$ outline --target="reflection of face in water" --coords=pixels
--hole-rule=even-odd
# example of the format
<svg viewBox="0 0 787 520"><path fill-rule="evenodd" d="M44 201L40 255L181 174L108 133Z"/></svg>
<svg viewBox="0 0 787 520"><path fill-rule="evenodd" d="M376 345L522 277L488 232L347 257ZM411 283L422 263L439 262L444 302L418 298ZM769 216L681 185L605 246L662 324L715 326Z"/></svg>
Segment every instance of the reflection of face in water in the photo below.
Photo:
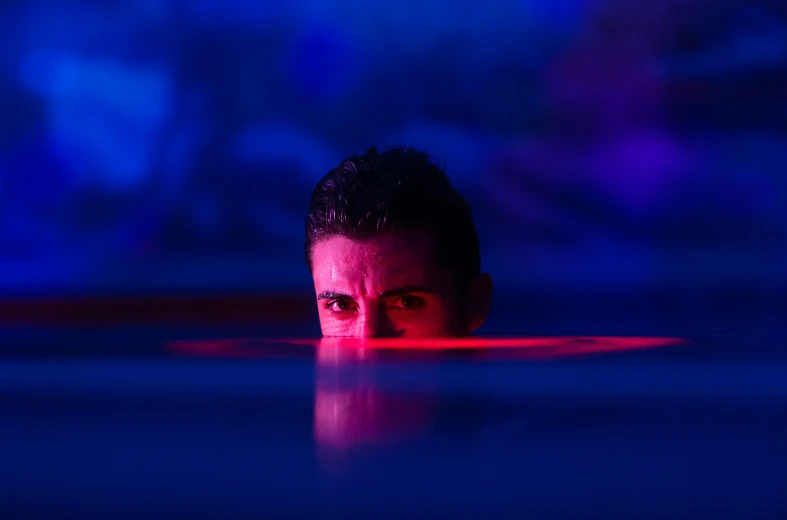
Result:
<svg viewBox="0 0 787 520"><path fill-rule="evenodd" d="M408 360L416 364L432 355L442 363L457 359L482 361L486 359L504 360L545 359L568 356L610 353L684 344L681 338L627 337L551 337L547 338L455 338L401 339L323 338L315 343L317 363L314 429L315 441L319 448L341 452L360 447L388 446L417 437L435 423L438 413L437 392L424 379L421 388L412 388L413 380L395 390L383 388L379 377L382 360ZM408 369L405 363L397 363L397 367L387 366L389 370ZM470 411L463 405L463 414Z"/></svg>
<svg viewBox="0 0 787 520"><path fill-rule="evenodd" d="M678 338L634 337L515 337L511 338L324 338L320 339L180 341L167 344L167 349L175 355L224 358L312 359L316 355L316 377L313 424L314 440L321 456L329 455L328 462L337 462L330 455L344 455L354 448L391 447L435 432L449 424L460 424L464 434L468 426L479 425L476 403L472 400L457 399L441 391L439 372L447 370L452 361L510 360L516 361L619 352L684 344L685 340ZM468 389L476 388L477 380L468 381Z"/></svg>
<svg viewBox="0 0 787 520"><path fill-rule="evenodd" d="M371 360L374 353L362 347L354 348L339 345L339 341L322 340L317 350L317 376L314 421L315 441L320 448L340 450L370 446L390 445L413 437L427 428L430 422L430 398L425 392L410 393L388 392L376 385L371 370L371 365L366 362Z"/></svg>

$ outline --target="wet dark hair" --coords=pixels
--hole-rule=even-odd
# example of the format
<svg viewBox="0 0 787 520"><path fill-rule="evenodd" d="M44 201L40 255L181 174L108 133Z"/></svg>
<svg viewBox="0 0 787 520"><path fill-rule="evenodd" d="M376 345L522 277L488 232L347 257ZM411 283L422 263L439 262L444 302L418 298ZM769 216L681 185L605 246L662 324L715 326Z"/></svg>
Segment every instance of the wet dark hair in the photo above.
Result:
<svg viewBox="0 0 787 520"><path fill-rule="evenodd" d="M353 238L363 238L378 233L395 230L428 232L433 241L435 260L442 266L454 270L461 287L479 275L480 269L480 256L479 243L470 205L453 186L442 168L433 162L428 153L407 147L393 148L379 153L373 146L364 154L347 158L322 178L312 193L306 224L306 260L311 271L313 246L322 239L337 235Z"/></svg>

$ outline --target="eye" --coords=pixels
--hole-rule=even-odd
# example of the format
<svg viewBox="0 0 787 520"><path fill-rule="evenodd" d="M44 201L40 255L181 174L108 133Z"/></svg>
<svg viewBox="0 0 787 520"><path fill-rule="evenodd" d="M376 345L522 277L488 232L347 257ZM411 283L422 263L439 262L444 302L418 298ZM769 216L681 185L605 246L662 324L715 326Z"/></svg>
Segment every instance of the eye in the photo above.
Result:
<svg viewBox="0 0 787 520"><path fill-rule="evenodd" d="M341 313L352 312L355 308L355 304L351 300L345 299L337 299L329 301L326 305L326 308L336 313Z"/></svg>
<svg viewBox="0 0 787 520"><path fill-rule="evenodd" d="M410 311L418 310L424 307L425 303L424 299L417 296L411 295L406 295L399 298L393 303L392 308L397 310L401 310Z"/></svg>

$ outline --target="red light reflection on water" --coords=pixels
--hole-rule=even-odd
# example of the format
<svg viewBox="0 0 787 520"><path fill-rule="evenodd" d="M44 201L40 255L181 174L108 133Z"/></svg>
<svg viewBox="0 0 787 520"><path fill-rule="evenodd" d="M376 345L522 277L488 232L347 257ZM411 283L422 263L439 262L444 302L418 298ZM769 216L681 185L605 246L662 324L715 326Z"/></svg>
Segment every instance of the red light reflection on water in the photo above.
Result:
<svg viewBox="0 0 787 520"><path fill-rule="evenodd" d="M429 427L432 419L435 396L423 391L398 394L382 391L362 369L342 373L343 378L338 378L336 368L353 364L362 368L365 364L374 362L383 351L417 352L437 355L438 361L440 352L461 351L488 355L480 359L554 358L564 356L625 351L676 345L684 342L678 338L648 337L553 337L549 338L476 338L382 339L324 338L316 343L308 340L293 340L297 345L317 345L317 386L314 417L315 441L331 462L353 447L386 445L415 435Z"/></svg>
<svg viewBox="0 0 787 520"><path fill-rule="evenodd" d="M358 338L284 339L240 339L184 341L170 343L167 347L175 354L196 356L248 358L265 358L314 356L315 351L333 350L335 360L360 361L365 359L364 353L371 354L376 351L427 352L438 354L442 351L472 351L493 356L498 355L508 358L546 358L647 349L685 344L684 339L671 337L587 337L575 336L570 337L484 338L398 338L392 339Z"/></svg>
<svg viewBox="0 0 787 520"><path fill-rule="evenodd" d="M324 463L336 469L342 467L353 448L387 445L416 436L428 428L433 419L437 396L427 391L395 393L381 389L370 371L365 370L388 351L403 354L405 360L442 360L450 353L460 351L479 359L547 359L572 356L632 351L684 344L685 340L667 337L533 337L529 338L445 338L389 339L333 338L314 339L182 341L167 345L172 352L180 355L231 358L307 358L316 360L316 387L314 405L314 440ZM356 368L348 371L335 370L347 366Z"/></svg>

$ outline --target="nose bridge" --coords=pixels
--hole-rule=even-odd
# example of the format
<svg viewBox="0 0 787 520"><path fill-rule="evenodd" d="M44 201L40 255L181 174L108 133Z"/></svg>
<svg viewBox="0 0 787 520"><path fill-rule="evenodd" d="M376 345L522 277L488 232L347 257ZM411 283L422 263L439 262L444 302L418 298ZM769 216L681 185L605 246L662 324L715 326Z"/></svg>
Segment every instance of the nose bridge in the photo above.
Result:
<svg viewBox="0 0 787 520"><path fill-rule="evenodd" d="M364 311L362 319L362 328L361 332L364 337L384 337L392 335L391 327L385 311L385 306L379 302L370 302Z"/></svg>
<svg viewBox="0 0 787 520"><path fill-rule="evenodd" d="M381 311L380 306L373 302L368 304L362 318L362 332L363 337L375 337L379 335L380 331L379 330L381 321Z"/></svg>

